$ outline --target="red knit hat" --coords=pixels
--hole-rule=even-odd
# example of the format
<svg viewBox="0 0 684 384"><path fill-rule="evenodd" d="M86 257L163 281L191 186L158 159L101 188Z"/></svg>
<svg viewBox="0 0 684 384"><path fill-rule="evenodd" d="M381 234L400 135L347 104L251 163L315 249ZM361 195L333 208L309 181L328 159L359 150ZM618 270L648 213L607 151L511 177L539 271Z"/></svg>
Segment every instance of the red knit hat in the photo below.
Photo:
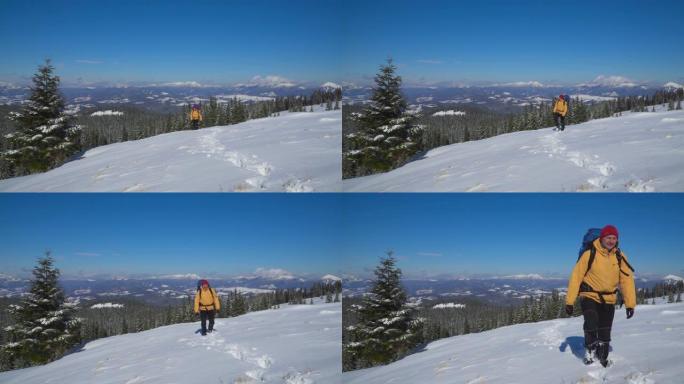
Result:
<svg viewBox="0 0 684 384"><path fill-rule="evenodd" d="M618 237L618 231L616 227L612 225L605 225L607 226L603 227L600 233L600 238L603 238L610 235L614 235L614 236Z"/></svg>
<svg viewBox="0 0 684 384"><path fill-rule="evenodd" d="M199 282L199 286L208 285L209 285L208 281L203 279L204 280L200 280Z"/></svg>

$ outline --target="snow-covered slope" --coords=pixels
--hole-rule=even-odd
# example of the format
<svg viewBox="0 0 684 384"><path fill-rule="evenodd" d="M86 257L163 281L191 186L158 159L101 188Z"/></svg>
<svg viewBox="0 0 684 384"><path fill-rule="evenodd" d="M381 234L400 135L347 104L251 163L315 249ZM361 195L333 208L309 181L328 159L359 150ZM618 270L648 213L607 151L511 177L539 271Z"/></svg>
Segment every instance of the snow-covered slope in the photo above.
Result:
<svg viewBox="0 0 684 384"><path fill-rule="evenodd" d="M75 160L49 172L0 181L0 191L14 192L21 191L119 191L287 191L291 192L314 191L341 191L341 111L321 111L314 112L284 113L277 117L258 119L235 125L169 133L145 139L97 147L86 152L81 159Z"/></svg>
<svg viewBox="0 0 684 384"><path fill-rule="evenodd" d="M636 192L684 190L684 111L666 111L663 105L654 112L626 113L619 117L594 120L582 124L567 126L565 132L555 132L550 128L533 131L516 132L487 139L440 147L427 152L425 156L391 172L346 180L342 183L344 191L467 191L471 192L494 191L624 191Z"/></svg>
<svg viewBox="0 0 684 384"><path fill-rule="evenodd" d="M582 318L562 319L510 326L486 332L442 339L428 344L424 350L388 365L343 374L344 384L407 383L489 383L521 384L578 383L627 383L631 384L680 383L684 374L684 304L638 305L633 319L627 320L623 309L617 310L613 327L610 358L614 364L608 368L602 368L598 362L586 367L582 362L583 346Z"/></svg>
<svg viewBox="0 0 684 384"><path fill-rule="evenodd" d="M125 384L144 383L148 384L231 383L275 383L296 384L341 383L341 303L313 305L284 306L279 309L252 313L235 318L217 319L215 326L217 331L204 337L198 334L199 322L166 326L143 332L110 337L87 343L81 351L66 356L59 360L44 366L0 373L0 382L7 384L68 383L73 384L108 383Z"/></svg>

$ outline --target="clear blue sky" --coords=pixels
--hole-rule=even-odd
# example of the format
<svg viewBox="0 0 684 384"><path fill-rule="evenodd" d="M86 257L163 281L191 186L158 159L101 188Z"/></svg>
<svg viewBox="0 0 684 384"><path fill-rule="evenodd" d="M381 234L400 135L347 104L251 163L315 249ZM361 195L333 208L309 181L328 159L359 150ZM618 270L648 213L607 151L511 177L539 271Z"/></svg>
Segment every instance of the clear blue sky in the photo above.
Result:
<svg viewBox="0 0 684 384"><path fill-rule="evenodd" d="M42 0L2 0L0 4L0 80L14 80L19 77L29 77L45 57L51 57L64 81L73 81L79 77L86 81L130 82L135 81L195 81L211 83L241 82L256 76L276 75L297 81L334 81L340 70L338 65L341 34L340 2L331 0L268 1L262 0L191 0L99 0L95 1L81 0L58 1Z"/></svg>
<svg viewBox="0 0 684 384"><path fill-rule="evenodd" d="M286 194L235 195L205 194L3 194L0 198L0 271L14 273L23 268L31 268L46 249L52 250L63 272L74 274L81 271L85 273L166 274L189 273L231 275L252 272L257 268L282 268L294 273L318 275L337 272L341 255L339 229L341 218L341 203L337 195L315 194L296 195Z"/></svg>
<svg viewBox="0 0 684 384"><path fill-rule="evenodd" d="M620 232L620 245L638 274L659 273L681 274L684 270L682 239L684 232L684 200L682 194L428 194L350 194L345 197L345 270L356 273L372 270L386 250L393 249L400 260L399 265L409 277L442 274L508 274L531 273L568 275L576 260L582 237L588 228L614 224Z"/></svg>
<svg viewBox="0 0 684 384"><path fill-rule="evenodd" d="M468 82L489 81L499 82L536 81L565 84L589 81L602 74L606 76L622 76L638 81L671 81L684 79L684 53L681 29L684 2L679 0L642 1L630 0L568 0L552 1L530 0L434 1L379 0L375 1L351 0L346 2L341 14L345 21L345 78L358 79L375 74L378 66L389 56L393 57L405 79L412 82L464 81Z"/></svg>

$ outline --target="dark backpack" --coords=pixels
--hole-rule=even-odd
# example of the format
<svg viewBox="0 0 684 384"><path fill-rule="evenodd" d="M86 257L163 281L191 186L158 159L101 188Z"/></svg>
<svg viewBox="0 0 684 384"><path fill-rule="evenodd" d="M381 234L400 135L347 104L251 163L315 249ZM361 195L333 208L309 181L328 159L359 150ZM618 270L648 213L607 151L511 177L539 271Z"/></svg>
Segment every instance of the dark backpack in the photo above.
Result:
<svg viewBox="0 0 684 384"><path fill-rule="evenodd" d="M585 277L590 270L596 255L596 249L592 243L600 236L601 229L597 228L588 229L583 238L578 257L577 262L579 262L582 256L586 251L590 251L590 254L586 271L584 275ZM603 292L594 290L588 283L582 281L580 288L580 292L593 292L598 294L602 303L606 304L603 296L607 294L615 294L617 290L610 292ZM616 256L620 273L627 275L626 273L622 271L621 267L622 261L633 273L634 271L633 267L624 259L620 250L616 244Z"/></svg>

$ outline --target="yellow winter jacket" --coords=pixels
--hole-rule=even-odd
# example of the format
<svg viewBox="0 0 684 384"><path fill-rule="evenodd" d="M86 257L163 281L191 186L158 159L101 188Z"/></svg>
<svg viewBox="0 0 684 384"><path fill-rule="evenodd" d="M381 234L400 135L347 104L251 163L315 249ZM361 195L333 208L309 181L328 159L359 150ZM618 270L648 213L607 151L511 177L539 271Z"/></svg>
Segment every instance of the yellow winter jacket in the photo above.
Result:
<svg viewBox="0 0 684 384"><path fill-rule="evenodd" d="M205 311L206 310L220 310L220 301L218 296L213 288L205 289L201 288L197 291L194 302L194 312L197 313L201 310Z"/></svg>
<svg viewBox="0 0 684 384"><path fill-rule="evenodd" d="M562 99L558 99L554 104L553 113L558 113L563 116L565 116L567 112L568 106L567 108L567 103L566 101Z"/></svg>
<svg viewBox="0 0 684 384"><path fill-rule="evenodd" d="M190 119L194 121L197 120L202 121L202 115L199 109L193 109L190 114Z"/></svg>
<svg viewBox="0 0 684 384"><path fill-rule="evenodd" d="M623 296L626 308L635 308L636 304L636 295L634 279L631 269L627 266L625 254L621 252L623 257L623 260L619 268L616 253L616 248L610 251L604 248L601 244L600 239L596 239L593 244L596 249L595 257L591 267L587 273L588 262L590 255L590 250L584 252L575 266L569 280L566 301L566 305L573 305L578 295L581 297L585 297L600 303L601 301L600 297L597 293L591 292L579 292L580 285L584 280L594 291L610 292L614 291L618 285ZM604 294L603 297L607 304L616 304L616 294Z"/></svg>

